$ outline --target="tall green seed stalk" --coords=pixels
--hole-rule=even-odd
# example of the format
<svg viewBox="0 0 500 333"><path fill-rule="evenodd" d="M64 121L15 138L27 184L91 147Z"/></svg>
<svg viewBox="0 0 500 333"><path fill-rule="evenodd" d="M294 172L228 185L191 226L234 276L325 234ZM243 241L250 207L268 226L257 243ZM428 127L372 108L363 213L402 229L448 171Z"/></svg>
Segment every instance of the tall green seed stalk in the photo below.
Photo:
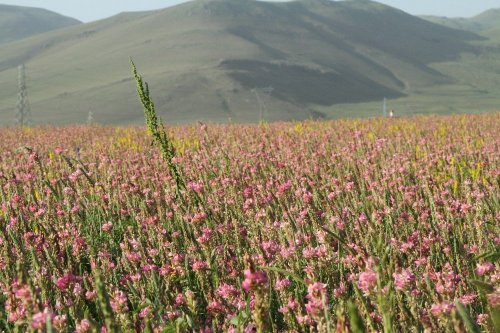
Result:
<svg viewBox="0 0 500 333"><path fill-rule="evenodd" d="M142 77L138 72L134 62L130 59L133 74L136 81L137 91L140 100L144 110L145 119L148 131L152 136L154 141L160 148L163 157L167 162L171 174L174 178L176 183L176 197L186 204L186 201L182 194L186 189L186 183L181 171L174 161L176 155L175 148L173 145L173 141L165 130L161 119L156 114L154 102L150 95L148 84L144 81ZM193 193L195 205L204 207L209 219L214 219L211 209L207 206L198 193ZM192 230L186 225L182 225L184 234L192 240L194 240L194 236ZM199 249L200 254L205 260L208 255Z"/></svg>
<svg viewBox="0 0 500 333"><path fill-rule="evenodd" d="M149 92L149 88L147 82L144 82L142 77L138 72L135 64L131 58L130 60L131 65L137 88L137 92L142 105L143 105L146 124L149 132L152 136L155 143L159 145L163 157L167 162L169 169L175 180L176 184L177 195L180 196L180 192L186 188L185 182L181 175L179 170L174 161L175 153L175 149L170 138L165 129L161 120L157 115L155 110L155 106Z"/></svg>

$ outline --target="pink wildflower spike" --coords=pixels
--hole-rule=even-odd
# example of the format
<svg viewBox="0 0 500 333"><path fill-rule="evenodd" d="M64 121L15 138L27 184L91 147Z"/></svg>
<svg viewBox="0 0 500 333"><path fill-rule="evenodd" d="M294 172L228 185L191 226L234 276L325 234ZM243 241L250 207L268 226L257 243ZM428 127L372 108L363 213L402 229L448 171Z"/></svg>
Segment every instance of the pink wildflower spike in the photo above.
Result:
<svg viewBox="0 0 500 333"><path fill-rule="evenodd" d="M152 307L150 306L146 306L145 308L140 311L139 316L140 318L144 318L152 311Z"/></svg>
<svg viewBox="0 0 500 333"><path fill-rule="evenodd" d="M415 277L411 270L404 270L400 273L394 273L393 275L395 288L398 290L404 290L410 288L413 283L414 283L415 279Z"/></svg>
<svg viewBox="0 0 500 333"><path fill-rule="evenodd" d="M85 298L88 300L92 300L96 298L97 294L97 292L95 291L87 291L85 294Z"/></svg>
<svg viewBox="0 0 500 333"><path fill-rule="evenodd" d="M175 300L175 304L178 305L186 304L185 303L185 298L183 294L181 293L180 293L176 296Z"/></svg>
<svg viewBox="0 0 500 333"><path fill-rule="evenodd" d="M277 280L275 286L276 290L283 290L287 288L291 285L291 281L285 278L286 279L283 279Z"/></svg>
<svg viewBox="0 0 500 333"><path fill-rule="evenodd" d="M101 228L103 231L107 232L111 231L112 227L113 229L113 224L112 222L108 222L104 224L103 224Z"/></svg>
<svg viewBox="0 0 500 333"><path fill-rule="evenodd" d="M327 298L326 289L327 285L322 283L317 282L308 285L308 293L306 297L308 301L305 305L306 312L311 316L314 317L321 314L323 312L326 302L328 302Z"/></svg>
<svg viewBox="0 0 500 333"><path fill-rule="evenodd" d="M238 296L240 292L238 290L235 286L224 283L222 283L217 290L219 295L224 299L227 300L229 300Z"/></svg>
<svg viewBox="0 0 500 333"><path fill-rule="evenodd" d="M372 270L367 270L367 271L360 273L358 277L358 286L365 294L369 294L375 287L377 284L377 274Z"/></svg>
<svg viewBox="0 0 500 333"><path fill-rule="evenodd" d="M489 315L487 314L478 314L476 318L476 320L477 324L482 325L486 325L488 322Z"/></svg>
<svg viewBox="0 0 500 333"><path fill-rule="evenodd" d="M336 298L340 298L341 297L346 293L347 289L347 288L344 282L341 282L337 288L334 288L333 293Z"/></svg>
<svg viewBox="0 0 500 333"><path fill-rule="evenodd" d="M55 329L62 330L66 324L67 318L67 316L65 315L57 315L53 318L53 322L52 323Z"/></svg>
<svg viewBox="0 0 500 333"><path fill-rule="evenodd" d="M198 272L199 271L205 270L209 268L209 266L207 262L196 260L192 265L193 270Z"/></svg>
<svg viewBox="0 0 500 333"><path fill-rule="evenodd" d="M91 325L89 321L87 319L83 319L80 321L81 322L76 324L76 328L75 333L82 333L89 332L90 328L91 330Z"/></svg>
<svg viewBox="0 0 500 333"><path fill-rule="evenodd" d="M484 262L486 263L478 263L475 271L478 276L482 276L494 271L495 267L495 265L489 262Z"/></svg>
<svg viewBox="0 0 500 333"><path fill-rule="evenodd" d="M498 289L492 293L487 295L487 298L490 305L491 306L493 307L500 306L500 288Z"/></svg>
<svg viewBox="0 0 500 333"><path fill-rule="evenodd" d="M196 182L192 181L187 184L187 188L192 190L198 193L201 193L203 189L203 184Z"/></svg>
<svg viewBox="0 0 500 333"><path fill-rule="evenodd" d="M443 303L438 303L432 304L430 311L434 316L438 317L445 314L448 314L453 310L454 306L452 303L448 302L441 302Z"/></svg>
<svg viewBox="0 0 500 333"><path fill-rule="evenodd" d="M47 308L46 308L42 311L44 312L39 312L33 315L32 318L32 327L38 330L42 330L45 329L47 320L49 320L53 321L55 316L52 312L52 311Z"/></svg>
<svg viewBox="0 0 500 333"><path fill-rule="evenodd" d="M266 272L262 271L251 272L253 271L247 269L244 272L245 279L242 283L242 288L246 291L248 292L252 290L257 287L263 286L267 284L268 280Z"/></svg>

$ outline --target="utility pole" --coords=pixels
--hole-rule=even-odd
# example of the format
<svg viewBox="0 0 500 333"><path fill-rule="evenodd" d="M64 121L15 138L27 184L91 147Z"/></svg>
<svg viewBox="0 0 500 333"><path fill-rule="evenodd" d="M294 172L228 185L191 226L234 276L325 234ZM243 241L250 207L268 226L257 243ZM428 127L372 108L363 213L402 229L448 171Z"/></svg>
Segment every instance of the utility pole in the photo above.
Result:
<svg viewBox="0 0 500 333"><path fill-rule="evenodd" d="M23 127L31 123L31 118L30 105L28 97L28 93L26 83L25 67L23 63L23 65L18 66L18 88L19 90L18 94L17 111L16 120L17 124Z"/></svg>
<svg viewBox="0 0 500 333"><path fill-rule="evenodd" d="M383 117L387 117L387 100L388 99L384 98L383 105Z"/></svg>

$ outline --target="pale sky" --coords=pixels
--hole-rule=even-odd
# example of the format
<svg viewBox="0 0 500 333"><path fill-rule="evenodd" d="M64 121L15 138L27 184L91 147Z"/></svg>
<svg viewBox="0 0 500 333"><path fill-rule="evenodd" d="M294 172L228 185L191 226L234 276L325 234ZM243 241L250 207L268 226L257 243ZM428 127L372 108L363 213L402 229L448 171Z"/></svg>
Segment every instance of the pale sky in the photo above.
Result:
<svg viewBox="0 0 500 333"><path fill-rule="evenodd" d="M124 11L136 11L156 9L168 7L183 2L182 0L9 0L0 0L0 4L6 4L44 8L68 16L87 22L111 16ZM434 15L452 17L468 17L476 15L490 8L500 8L500 0L381 0L377 1L403 10L414 15Z"/></svg>

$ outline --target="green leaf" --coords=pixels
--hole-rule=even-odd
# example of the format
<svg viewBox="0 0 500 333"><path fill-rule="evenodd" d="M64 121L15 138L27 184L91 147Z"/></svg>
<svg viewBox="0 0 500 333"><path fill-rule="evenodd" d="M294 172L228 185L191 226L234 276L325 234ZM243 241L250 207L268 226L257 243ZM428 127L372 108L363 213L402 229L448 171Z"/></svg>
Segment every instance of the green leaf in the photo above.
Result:
<svg viewBox="0 0 500 333"><path fill-rule="evenodd" d="M323 226L318 224L318 225L321 229L327 233L335 239L346 248L346 250L352 254L358 255L357 254L357 252L352 249L340 235Z"/></svg>
<svg viewBox="0 0 500 333"><path fill-rule="evenodd" d="M479 333L482 331L471 317L468 310L466 308L461 302L457 301L456 303L456 307L459 314L462 319L467 330L467 332L472 333Z"/></svg>
<svg viewBox="0 0 500 333"><path fill-rule="evenodd" d="M51 316L47 316L46 321L46 332L48 333L52 333L54 332L52 324L52 320Z"/></svg>
<svg viewBox="0 0 500 333"><path fill-rule="evenodd" d="M283 275L288 276L292 278L298 282L306 286L307 285L305 281L298 275L292 272L276 267L272 267L266 266L268 267L260 266L257 268L268 271L272 271L283 274Z"/></svg>
<svg viewBox="0 0 500 333"><path fill-rule="evenodd" d="M176 333L177 329L176 331L176 326L174 324L170 323L169 325L165 327L162 331L162 333Z"/></svg>
<svg viewBox="0 0 500 333"><path fill-rule="evenodd" d="M485 294L488 294L494 292L495 290L494 286L490 284L486 283L482 281L476 280L471 280L471 282L475 287L479 289L479 291Z"/></svg>
<svg viewBox="0 0 500 333"><path fill-rule="evenodd" d="M234 317L230 320L230 324L239 327L245 323L249 316L247 312L248 311L241 311L238 315Z"/></svg>
<svg viewBox="0 0 500 333"><path fill-rule="evenodd" d="M490 251L486 252L475 257L474 260L477 261L481 259L485 260L489 260L495 262L499 260L500 260L500 248L497 248L497 249Z"/></svg>
<svg viewBox="0 0 500 333"><path fill-rule="evenodd" d="M490 314L492 325L493 323L494 332L500 332L500 306L493 306L490 304Z"/></svg>
<svg viewBox="0 0 500 333"><path fill-rule="evenodd" d="M356 305L351 301L349 301L347 305L348 309L350 324L351 331L354 333L365 333L366 329L363 321Z"/></svg>

